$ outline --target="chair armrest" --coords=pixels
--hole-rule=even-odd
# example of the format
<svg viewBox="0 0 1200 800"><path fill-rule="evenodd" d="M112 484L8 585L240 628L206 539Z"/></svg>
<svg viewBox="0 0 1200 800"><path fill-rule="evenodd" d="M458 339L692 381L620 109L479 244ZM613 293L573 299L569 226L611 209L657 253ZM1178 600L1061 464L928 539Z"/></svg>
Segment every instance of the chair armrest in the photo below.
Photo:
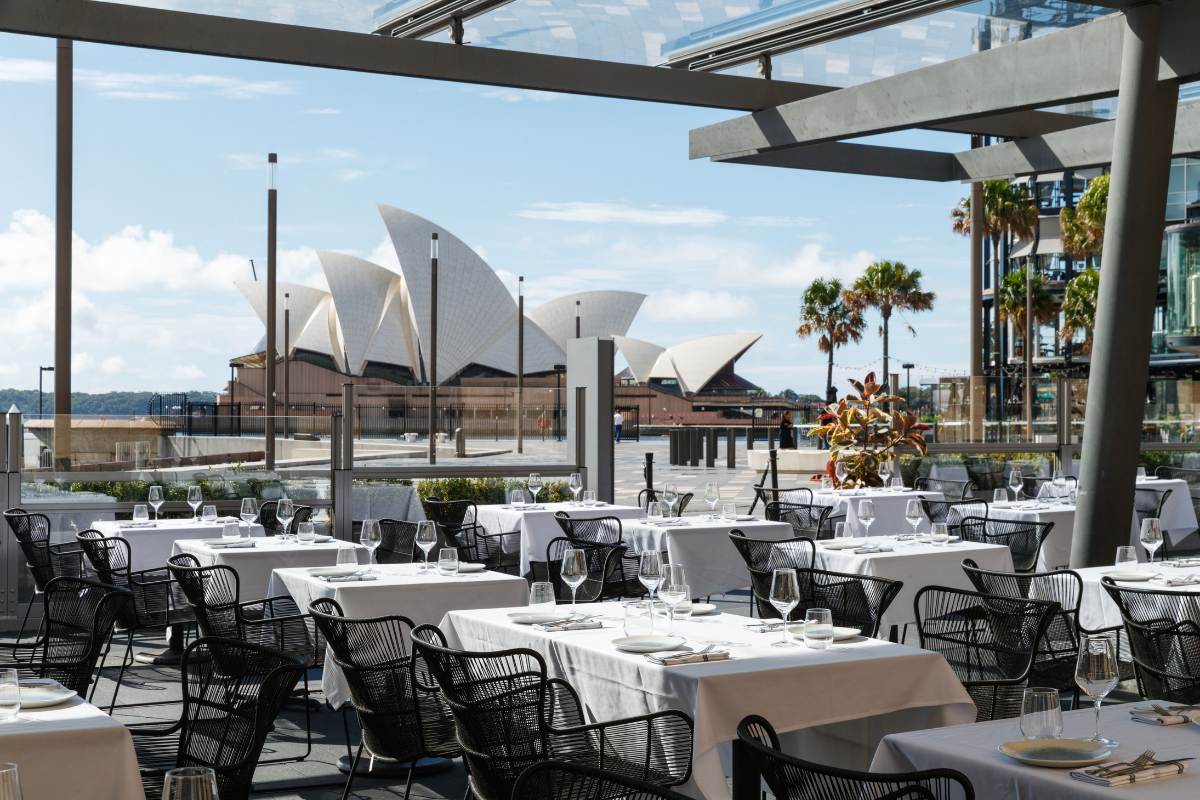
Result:
<svg viewBox="0 0 1200 800"><path fill-rule="evenodd" d="M153 727L160 723L130 723L126 725L131 735L135 737L162 737L171 735L178 732L182 728L183 720L177 720L168 727L164 728L158 727Z"/></svg>
<svg viewBox="0 0 1200 800"><path fill-rule="evenodd" d="M556 730L548 725L549 749L553 759L591 766L660 785L676 785L686 782L691 774L693 738L693 721L686 714L676 711L665 711L649 715Z"/></svg>
<svg viewBox="0 0 1200 800"><path fill-rule="evenodd" d="M129 573L131 584L142 587L162 585L168 585L174 582L167 570L160 568L145 569L147 570L133 571ZM149 578L145 576L153 576L155 577Z"/></svg>

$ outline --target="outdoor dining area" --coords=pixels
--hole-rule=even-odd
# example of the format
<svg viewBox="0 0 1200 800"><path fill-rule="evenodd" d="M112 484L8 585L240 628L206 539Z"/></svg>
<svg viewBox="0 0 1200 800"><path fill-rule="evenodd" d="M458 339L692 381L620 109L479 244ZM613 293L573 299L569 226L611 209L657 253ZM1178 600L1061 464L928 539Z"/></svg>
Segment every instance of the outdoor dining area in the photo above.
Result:
<svg viewBox="0 0 1200 800"><path fill-rule="evenodd" d="M602 502L573 474L556 502L538 473L521 480L495 505L430 496L413 500L414 519L361 519L351 541L330 537L300 500L243 498L239 516L221 516L194 491L191 519L160 519L161 487L125 521L100 521L68 538L33 508L4 511L7 532L25 557L41 612L0 643L0 761L2 798L245 798L256 792L256 769L314 758L314 741L331 740L343 754L329 796L353 797L386 780L395 796L416 797L425 777L459 769L474 798L779 798L1100 796L1117 785L1153 797L1194 797L1200 730L1200 559L1170 549L1198 527L1192 493L1200 474L1139 475L1130 538L1107 567L1068 570L1076 480L1064 475L1024 475L1014 460L1005 486L987 497L968 480L904 477L888 467L868 486L836 464L825 479L785 488L761 482L751 507L727 501L716 482L691 494L672 482L645 486L635 506ZM298 755L273 746L286 711L306 745ZM175 684L154 696L145 690L155 680Z"/></svg>

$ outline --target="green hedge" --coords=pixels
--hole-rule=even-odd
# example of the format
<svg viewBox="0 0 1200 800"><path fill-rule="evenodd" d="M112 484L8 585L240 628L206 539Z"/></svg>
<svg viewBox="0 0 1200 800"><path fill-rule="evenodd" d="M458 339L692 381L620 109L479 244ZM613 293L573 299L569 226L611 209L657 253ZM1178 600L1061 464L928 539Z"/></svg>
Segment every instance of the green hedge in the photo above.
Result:
<svg viewBox="0 0 1200 800"><path fill-rule="evenodd" d="M527 481L490 478L477 479L471 478L451 478L436 480L422 480L417 485L418 494L423 504L429 497L438 497L443 500L471 500L480 505L502 504L507 502L507 492L516 488L523 488L528 491ZM573 497L568 484L562 481L544 485L538 496L538 502L565 502Z"/></svg>

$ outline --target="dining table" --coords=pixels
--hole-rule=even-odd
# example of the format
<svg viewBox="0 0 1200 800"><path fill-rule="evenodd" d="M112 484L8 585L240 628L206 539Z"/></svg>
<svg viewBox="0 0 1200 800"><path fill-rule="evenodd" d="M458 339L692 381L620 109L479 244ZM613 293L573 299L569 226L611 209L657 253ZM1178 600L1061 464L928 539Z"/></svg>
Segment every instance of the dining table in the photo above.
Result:
<svg viewBox="0 0 1200 800"><path fill-rule="evenodd" d="M373 580L329 581L314 575L306 568L280 568L272 572L268 590L270 596L290 595L304 613L312 601L324 597L333 599L341 606L344 616L360 618L399 615L409 619L415 626L438 623L452 610L524 606L528 601L529 584L522 578L488 570L442 577L435 568L423 571L421 563L372 565ZM350 692L341 670L327 652L322 679L322 691L330 705L337 708L350 699Z"/></svg>
<svg viewBox="0 0 1200 800"><path fill-rule="evenodd" d="M1103 577L1118 570L1114 565L1076 569L1083 583L1078 616L1080 625L1087 630L1116 627L1123 624L1119 609L1101 583ZM1118 587L1190 593L1196 595L1196 603L1192 605L1190 617L1200 624L1200 582L1183 585L1168 586L1152 578L1148 580L1127 581L1115 580ZM1170 579L1200 578L1200 560L1182 562L1184 566L1168 566L1160 562L1149 564L1139 564L1136 571L1143 573L1140 577L1152 575ZM1171 560L1170 564L1180 563Z"/></svg>
<svg viewBox="0 0 1200 800"><path fill-rule="evenodd" d="M624 636L622 603L579 604L578 613L598 615L603 628L547 632L513 622L508 615L517 609L460 610L448 613L439 625L451 646L477 652L529 647L544 657L549 677L564 679L577 691L589 720L607 721L673 709L687 713L694 721L692 778L676 790L694 798L729 799L730 741L736 737L736 725L746 714L761 714L772 721L786 751L816 761L865 770L880 740L886 733L965 723L975 718L973 702L941 654L860 636L819 651L800 644L787 647L771 646L783 635L779 631L763 633L747 630L748 617L718 613L675 622L675 631L694 649L712 643L732 656L726 660L670 666L655 665L640 654L619 651L613 641Z"/></svg>
<svg viewBox="0 0 1200 800"><path fill-rule="evenodd" d="M1192 800L1200 795L1200 769L1189 763L1190 769L1181 775L1117 787L1092 785L1070 777L1070 770L1026 765L999 752L999 744L1023 740L1018 717L974 724L893 734L883 737L871 765L871 772L900 773L939 768L955 769L969 778L977 798L992 800L1069 800L1123 796L1163 800ZM1150 706L1148 701L1103 706L1100 712L1100 734L1121 744L1113 750L1113 760L1130 760L1147 750L1153 750L1157 759L1200 757L1200 727L1194 724L1154 725L1132 721L1131 709ZM1095 714L1091 707L1063 713L1063 738L1089 738L1095 733Z"/></svg>
<svg viewBox="0 0 1200 800"><path fill-rule="evenodd" d="M21 710L16 719L0 724L0 761L18 764L18 776L24 798L31 800L144 800L144 793L132 736L123 724L78 696L54 706Z"/></svg>
<svg viewBox="0 0 1200 800"><path fill-rule="evenodd" d="M829 490L819 489L813 492L813 504L831 506L830 518L845 515L845 524L855 536L864 537L869 530L859 518L858 511L863 500L871 500L874 507L875 517L869 528L870 536L879 536L912 533L913 528L906 518L907 501L922 498L933 501L944 501L943 493L935 491L917 491L909 489L897 491L887 488L866 488L862 489ZM918 532L929 532L929 523L926 518L918 527Z"/></svg>
<svg viewBox="0 0 1200 800"><path fill-rule="evenodd" d="M707 514L671 520L639 520L623 523L624 542L636 554L649 551L666 552L669 564L683 564L692 598L707 597L751 586L751 579L746 563L730 539L729 531L738 529L748 538L778 540L794 538L794 532L789 523L765 521L755 518L737 520L707 519Z"/></svg>
<svg viewBox="0 0 1200 800"><path fill-rule="evenodd" d="M264 527L256 523L250 524L235 517L221 517L217 523L207 523L200 519L163 519L146 523L135 523L128 521L94 521L91 526L108 537L120 536L130 542L133 571L165 568L166 560L175 553L174 542L179 539L221 538L225 522L238 522L241 537L265 537Z"/></svg>
<svg viewBox="0 0 1200 800"><path fill-rule="evenodd" d="M370 564L370 551L359 545L326 537L331 541L304 544L291 540L285 541L273 536L241 539L233 546L224 542L211 544L202 539L182 539L174 541L172 554L186 553L195 556L202 566L225 565L237 571L240 601L257 600L271 596L268 592L273 570L283 568L304 568L336 565L339 552L342 548L349 548L355 551L358 564Z"/></svg>
<svg viewBox="0 0 1200 800"><path fill-rule="evenodd" d="M571 502L530 504L522 506L495 504L477 506L477 523L489 534L520 532L519 545L509 541L504 542L505 549L520 547L519 575L527 575L532 571L531 562L545 562L548 546L552 540L565 535L555 518L557 512L565 512L573 518L615 517L623 521L645 517L645 512L641 507L604 503L590 506Z"/></svg>

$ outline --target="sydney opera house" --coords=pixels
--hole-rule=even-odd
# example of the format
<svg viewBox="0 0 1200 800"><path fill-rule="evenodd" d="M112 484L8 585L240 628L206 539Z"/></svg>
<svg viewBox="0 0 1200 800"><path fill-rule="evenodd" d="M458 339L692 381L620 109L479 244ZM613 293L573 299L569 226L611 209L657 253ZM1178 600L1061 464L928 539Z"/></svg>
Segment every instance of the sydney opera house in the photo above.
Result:
<svg viewBox="0 0 1200 800"><path fill-rule="evenodd" d="M294 284L277 284L277 370L286 346L290 360L290 404L319 406L340 395L342 383L357 383L360 397L404 394L400 387L428 385L431 302L430 238L438 233L437 383L453 387L514 386L518 360L518 303L494 271L473 249L441 226L409 212L384 205L377 205L399 260L399 273L350 255L326 251L317 254L330 291ZM565 362L566 341L576 336L576 312L580 314L580 336L612 338L628 366L616 379L619 385L647 387L682 400L713 393L758 394L758 387L733 374L733 363L760 338L758 334L733 334L703 338L666 348L625 336L646 297L640 293L605 290L566 295L525 310L524 339L524 372L527 385L553 385ZM253 404L263 398L266 334L249 354L232 360L234 401ZM247 281L236 284L265 325L267 317L265 281ZM290 317L285 345L285 293ZM280 372L276 387L284 386Z"/></svg>

